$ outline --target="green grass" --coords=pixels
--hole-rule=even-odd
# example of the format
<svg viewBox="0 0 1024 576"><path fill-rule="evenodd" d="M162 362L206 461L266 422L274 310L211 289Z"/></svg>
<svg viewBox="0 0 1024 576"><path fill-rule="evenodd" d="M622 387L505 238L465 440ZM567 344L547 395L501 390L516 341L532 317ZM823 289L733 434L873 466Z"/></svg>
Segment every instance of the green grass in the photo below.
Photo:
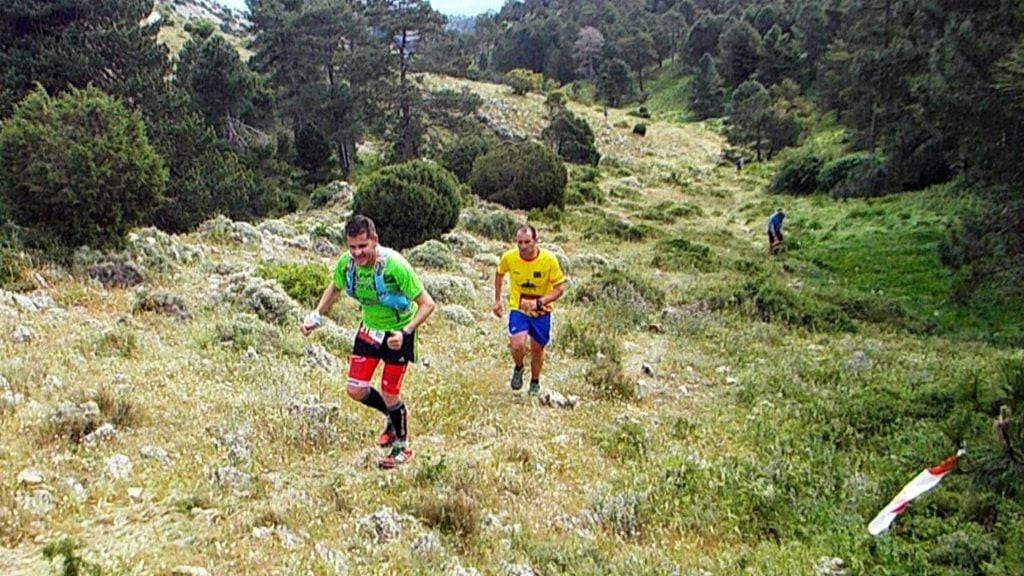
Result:
<svg viewBox="0 0 1024 576"><path fill-rule="evenodd" d="M303 339L293 319L262 319L226 291L234 273L279 277L293 299L314 299L333 260L270 236L254 243L231 235L187 234L173 237L176 246L203 249L203 264L171 262L149 287L180 296L192 313L188 319L130 313L138 297L132 290L104 289L79 277L41 268L61 312L0 316L5 335L24 322L35 334L28 344L0 337L0 374L23 403L0 405L6 473L0 484L0 573L46 574L45 545L63 534L88 534L72 552L112 574L194 565L218 573L333 573L324 546L347 559L349 573L404 576L447 573L455 562L484 574L511 574L510 565L525 564L536 574L817 574L822 557L841 557L849 574L1021 575L1024 514L1018 467L1003 456L992 426L1001 406L1011 415L1024 414L1024 361L994 333L1018 334L1023 308L1004 297L957 307L948 297L951 280L934 249L966 202L952 187L862 201L768 196L762 190L777 164L749 164L742 173L714 165L717 142L707 126L662 124L640 143L608 128L598 136L619 158L586 179L603 183L632 174L641 185L630 192L540 216L479 207L455 229L480 249L452 252L459 266L432 276L430 286L451 275L474 288L461 302L476 320L465 326L436 313L417 332L422 363L409 368L403 384L416 460L405 469L383 473L373 465L382 416L345 396L346 360L358 322L357 305L342 297L319 332ZM510 392L506 325L490 315L493 257L512 246L510 234L472 220L475 213L505 224L529 218L568 261L568 295L557 303L555 331L541 382L544 389L579 398L575 410L549 407ZM871 539L865 525L909 478L963 446L969 455L938 489L915 502L884 538ZM62 406L94 399L99 404L90 421L67 416L65 437L78 435L79 424L115 423L118 437L99 446L54 440L54 416ZM779 205L787 210L788 251L774 258L764 253L764 220ZM26 504L37 490L16 480L24 469L39 469L57 506L45 517L34 516ZM400 536L378 545L363 523L386 508L402 514ZM297 231L340 220L336 212L313 210L282 218ZM105 460L116 453L130 456L135 468L127 481L107 478ZM823 124L812 145L841 151L842 132ZM413 542L430 534L444 549L432 554L415 553ZM148 444L166 449L170 465L140 456ZM316 417L294 409L320 402L338 406ZM81 502L65 485L73 477L89 492ZM230 435L247 438L241 454L223 441ZM245 473L251 480L238 488L222 481ZM280 536L289 532L304 540L295 547ZM497 99L508 90L483 86ZM515 100L539 108L539 98Z"/></svg>
<svg viewBox="0 0 1024 576"><path fill-rule="evenodd" d="M681 74L678 63L666 62L661 70L652 69L645 87L649 95L647 101L643 104L651 114L653 119L665 121L686 122L691 118L688 110L690 77Z"/></svg>
<svg viewBox="0 0 1024 576"><path fill-rule="evenodd" d="M922 191L854 202L837 202L823 198L798 199L773 196L773 201L788 208L787 228L796 247L783 257L810 263L824 271L815 281L820 290L840 288L855 296L879 298L896 302L918 320L936 325L941 333L962 338L1014 342L1024 341L1024 311L1012 299L985 292L967 308L950 300L954 275L939 262L938 247L958 213L968 207L970 200L950 184Z"/></svg>

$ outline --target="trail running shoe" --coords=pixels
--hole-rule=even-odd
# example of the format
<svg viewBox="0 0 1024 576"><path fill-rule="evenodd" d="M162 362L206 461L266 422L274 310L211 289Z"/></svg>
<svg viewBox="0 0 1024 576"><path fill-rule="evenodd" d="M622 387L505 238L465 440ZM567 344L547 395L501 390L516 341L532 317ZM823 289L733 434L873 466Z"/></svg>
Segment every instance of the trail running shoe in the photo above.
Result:
<svg viewBox="0 0 1024 576"><path fill-rule="evenodd" d="M528 396L535 397L539 396L541 390L539 381L535 380L531 380L528 391Z"/></svg>
<svg viewBox="0 0 1024 576"><path fill-rule="evenodd" d="M397 439L396 431L389 421L385 429L381 433L378 439L378 444L380 447L387 448L392 446L392 445Z"/></svg>
<svg viewBox="0 0 1024 576"><path fill-rule="evenodd" d="M510 380L510 385L512 390L515 391L521 390L523 386L523 375L524 367L515 367Z"/></svg>
<svg viewBox="0 0 1024 576"><path fill-rule="evenodd" d="M413 452L407 447L393 445L388 455L378 461L378 467L382 469L393 469L403 465L409 462L413 459Z"/></svg>

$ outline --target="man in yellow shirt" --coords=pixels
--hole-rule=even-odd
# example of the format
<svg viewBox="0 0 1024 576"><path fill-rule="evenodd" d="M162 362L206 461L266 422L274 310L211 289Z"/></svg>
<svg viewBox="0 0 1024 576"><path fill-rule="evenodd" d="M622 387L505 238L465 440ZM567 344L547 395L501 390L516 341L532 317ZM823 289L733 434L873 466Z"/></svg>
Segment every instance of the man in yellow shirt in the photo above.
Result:
<svg viewBox="0 0 1024 576"><path fill-rule="evenodd" d="M510 350L514 363L514 369L510 381L511 388L516 391L522 389L526 342L530 340L531 376L529 391L530 396L539 396L540 388L539 380L544 360L545 347L550 340L552 304L564 295L565 278L556 257L550 252L539 247L537 240L537 230L531 225L523 225L516 230L517 249L508 250L500 259L494 281L494 299L491 311L499 318L503 315L503 306L501 298L505 274L510 276L508 332Z"/></svg>

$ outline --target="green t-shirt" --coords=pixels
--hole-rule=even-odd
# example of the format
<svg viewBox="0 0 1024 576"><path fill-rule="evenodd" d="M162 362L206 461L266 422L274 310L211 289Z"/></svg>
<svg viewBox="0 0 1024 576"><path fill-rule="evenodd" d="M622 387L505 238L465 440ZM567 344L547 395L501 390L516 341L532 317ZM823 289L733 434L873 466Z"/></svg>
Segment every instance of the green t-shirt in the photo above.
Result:
<svg viewBox="0 0 1024 576"><path fill-rule="evenodd" d="M383 277L386 290L390 293L400 293L406 296L410 301L409 309L403 313L378 303L373 270L373 266L356 266L355 297L362 307L362 323L371 330L392 331L400 330L410 322L418 308L414 300L425 290L422 283L408 262L396 251L378 246L378 257L387 255ZM334 270L333 283L340 290L345 291L346 271L352 254L346 252L338 261Z"/></svg>

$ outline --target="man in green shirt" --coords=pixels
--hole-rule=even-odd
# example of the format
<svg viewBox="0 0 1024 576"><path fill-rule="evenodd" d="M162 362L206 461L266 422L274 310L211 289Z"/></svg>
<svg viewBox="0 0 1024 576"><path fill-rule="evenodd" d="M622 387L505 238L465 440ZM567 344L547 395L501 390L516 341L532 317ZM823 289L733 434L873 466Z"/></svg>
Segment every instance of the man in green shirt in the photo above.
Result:
<svg viewBox="0 0 1024 576"><path fill-rule="evenodd" d="M400 396L402 382L409 362L415 362L415 330L435 311L436 305L409 263L396 251L378 245L378 238L373 221L363 215L354 215L345 225L348 250L337 262L331 283L325 290L316 308L304 321L300 331L306 336L321 325L322 316L327 314L339 296L345 293L359 302L362 312L350 359L347 392L351 398L379 411L387 417L387 424L377 443L389 452L379 463L380 468L390 469L408 462L413 456L407 437L407 409ZM380 392L370 385L374 370L383 359L384 364Z"/></svg>

